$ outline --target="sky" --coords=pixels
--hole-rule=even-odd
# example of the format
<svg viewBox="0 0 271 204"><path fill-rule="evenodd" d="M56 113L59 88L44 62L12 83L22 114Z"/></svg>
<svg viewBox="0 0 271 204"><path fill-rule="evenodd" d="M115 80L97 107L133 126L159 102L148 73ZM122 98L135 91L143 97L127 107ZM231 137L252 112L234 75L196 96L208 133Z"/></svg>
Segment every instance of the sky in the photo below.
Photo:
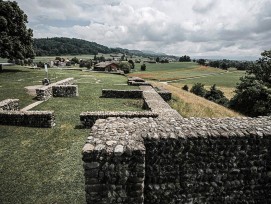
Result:
<svg viewBox="0 0 271 204"><path fill-rule="evenodd" d="M154 51L178 56L187 55L193 57L239 59L257 59L262 51L271 49L271 0L17 0L18 4L28 17L28 27L33 29L35 38L54 37L64 37L77 38L95 42L110 47L118 47L130 49Z"/></svg>

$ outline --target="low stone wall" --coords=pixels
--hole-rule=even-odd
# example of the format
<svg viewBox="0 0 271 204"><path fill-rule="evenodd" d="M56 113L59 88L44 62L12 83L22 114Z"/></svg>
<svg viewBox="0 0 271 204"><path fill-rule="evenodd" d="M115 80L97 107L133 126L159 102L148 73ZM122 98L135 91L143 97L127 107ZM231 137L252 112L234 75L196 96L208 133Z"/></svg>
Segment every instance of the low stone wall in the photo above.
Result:
<svg viewBox="0 0 271 204"><path fill-rule="evenodd" d="M97 120L92 129L83 150L83 157L85 174L87 203L162 203L271 203L271 117L249 118L226 118L222 119L200 118L183 118L165 102L157 92L151 86L140 86L146 107L156 113L158 117L129 118L116 116Z"/></svg>
<svg viewBox="0 0 271 204"><path fill-rule="evenodd" d="M78 86L76 85L54 85L56 86L52 86L52 93L53 97L74 97L79 96L78 91Z"/></svg>
<svg viewBox="0 0 271 204"><path fill-rule="evenodd" d="M158 90L157 93L166 101L170 101L172 97L172 93L168 91L164 90Z"/></svg>
<svg viewBox="0 0 271 204"><path fill-rule="evenodd" d="M103 120L98 120L92 128L86 144L83 149L83 154L86 182L86 191L87 203L97 202L120 203L221 203L271 203L271 197L271 121L271 117L255 118L241 118L209 119L191 118L187 119L159 118L110 118Z"/></svg>
<svg viewBox="0 0 271 204"><path fill-rule="evenodd" d="M5 99L7 100L0 101L0 112L1 110L14 111L19 110L19 99Z"/></svg>
<svg viewBox="0 0 271 204"><path fill-rule="evenodd" d="M62 80L55 83L49 84L51 85L46 86L36 89L36 96L37 100L47 100L51 97L53 93L52 92L52 88L53 86L66 85L70 85L74 83L74 78L68 78L63 80Z"/></svg>
<svg viewBox="0 0 271 204"><path fill-rule="evenodd" d="M55 120L54 113L53 111L24 111L26 112L20 111L0 111L0 124L3 125L25 126L32 127L52 128L55 124Z"/></svg>
<svg viewBox="0 0 271 204"><path fill-rule="evenodd" d="M93 126L94 123L99 119L105 119L111 117L120 117L131 118L154 117L158 117L158 114L154 112L146 111L142 112L138 111L134 111L116 112L99 111L97 112L82 112L80 115L80 119L81 123L83 126L88 128Z"/></svg>
<svg viewBox="0 0 271 204"><path fill-rule="evenodd" d="M109 98L142 98L142 90L117 90L107 89L103 89L102 92L102 97Z"/></svg>

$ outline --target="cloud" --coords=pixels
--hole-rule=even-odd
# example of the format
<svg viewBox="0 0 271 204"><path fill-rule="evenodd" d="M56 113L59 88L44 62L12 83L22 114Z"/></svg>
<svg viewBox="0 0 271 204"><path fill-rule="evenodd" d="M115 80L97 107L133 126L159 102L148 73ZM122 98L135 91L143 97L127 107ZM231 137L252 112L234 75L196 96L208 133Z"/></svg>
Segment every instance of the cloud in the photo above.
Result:
<svg viewBox="0 0 271 204"><path fill-rule="evenodd" d="M29 21L29 25L34 31L34 37L48 37L59 36L79 38L97 42L110 47L121 47L131 49L153 50L155 51L178 55L187 54L193 56L230 56L233 54L240 56L244 55L249 56L258 56L263 49L269 49L271 29L271 4L270 0L261 0L257 1L251 0L185 0L181 1L177 0L158 0L154 1L150 0L141 1L135 0L61 0L57 1L49 0L18 0L18 3L28 16Z"/></svg>

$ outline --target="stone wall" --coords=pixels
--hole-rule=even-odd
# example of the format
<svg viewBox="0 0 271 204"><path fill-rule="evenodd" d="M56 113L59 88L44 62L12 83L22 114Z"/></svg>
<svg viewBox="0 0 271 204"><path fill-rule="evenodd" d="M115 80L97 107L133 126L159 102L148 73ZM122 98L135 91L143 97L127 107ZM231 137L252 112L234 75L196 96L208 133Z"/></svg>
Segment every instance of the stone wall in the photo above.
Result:
<svg viewBox="0 0 271 204"><path fill-rule="evenodd" d="M183 118L165 102L152 87L142 86L140 88L143 92L143 97L147 107L158 114L158 117L130 118L119 118L113 117L97 120L92 129L83 150L83 156L86 184L86 193L87 203L213 203L271 203L271 117L249 118L227 118L223 119L199 118Z"/></svg>
<svg viewBox="0 0 271 204"><path fill-rule="evenodd" d="M1 110L14 111L19 110L19 99L5 99L7 100L0 101L0 112Z"/></svg>
<svg viewBox="0 0 271 204"><path fill-rule="evenodd" d="M36 96L37 100L41 100L40 101L44 100L48 100L52 95L52 88L53 86L66 85L70 85L74 83L74 78L68 78L63 80L62 80L55 83L49 84L51 85L41 87L41 88L36 89Z"/></svg>
<svg viewBox="0 0 271 204"><path fill-rule="evenodd" d="M109 98L142 98L142 90L117 90L107 89L103 89L102 92L102 97Z"/></svg>
<svg viewBox="0 0 271 204"><path fill-rule="evenodd" d="M80 118L81 124L85 127L89 128L92 127L96 120L101 119L105 119L111 117L122 117L131 118L154 117L158 117L158 114L154 112L146 111L142 112L138 111L134 111L116 112L102 111L99 111L95 112L83 112L80 114Z"/></svg>
<svg viewBox="0 0 271 204"><path fill-rule="evenodd" d="M26 112L20 111L0 111L0 124L3 125L25 126L32 127L52 128L55 124L55 120L54 113L53 111L24 111Z"/></svg>
<svg viewBox="0 0 271 204"><path fill-rule="evenodd" d="M166 101L170 101L172 97L172 93L166 90L158 90L157 93Z"/></svg>
<svg viewBox="0 0 271 204"><path fill-rule="evenodd" d="M78 86L76 85L55 85L53 86L52 87L52 93L53 97L74 97L79 96L78 90Z"/></svg>

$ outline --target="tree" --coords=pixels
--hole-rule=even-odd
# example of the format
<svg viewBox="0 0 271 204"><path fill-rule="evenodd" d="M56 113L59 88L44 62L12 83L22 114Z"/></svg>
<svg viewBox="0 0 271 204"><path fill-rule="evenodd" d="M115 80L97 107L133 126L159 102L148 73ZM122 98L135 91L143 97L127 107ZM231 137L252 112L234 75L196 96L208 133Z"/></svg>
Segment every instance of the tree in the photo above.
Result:
<svg viewBox="0 0 271 204"><path fill-rule="evenodd" d="M141 71L145 71L146 69L146 64L142 64L141 67Z"/></svg>
<svg viewBox="0 0 271 204"><path fill-rule="evenodd" d="M224 94L220 89L219 91L216 87L216 84L215 83L212 87L211 85L210 91L207 91L205 95L205 98L209 100L224 106L227 106L229 101L224 95Z"/></svg>
<svg viewBox="0 0 271 204"><path fill-rule="evenodd" d="M183 56L179 58L179 62L191 62L191 60L189 56L183 55L185 56Z"/></svg>
<svg viewBox="0 0 271 204"><path fill-rule="evenodd" d="M246 77L240 77L241 83L237 85L236 90L235 89L236 94L230 102L230 107L246 115L250 116L271 115L271 50L269 51L265 51L261 53L262 57L255 63L250 66L249 67L246 72Z"/></svg>
<svg viewBox="0 0 271 204"><path fill-rule="evenodd" d="M156 59L157 64L158 63L160 62L160 58L158 56Z"/></svg>
<svg viewBox="0 0 271 204"><path fill-rule="evenodd" d="M133 60L131 60L127 61L131 64L131 68L134 69L135 67Z"/></svg>
<svg viewBox="0 0 271 204"><path fill-rule="evenodd" d="M128 62L121 62L119 65L120 70L122 70L125 74L130 73L131 69L131 64Z"/></svg>
<svg viewBox="0 0 271 204"><path fill-rule="evenodd" d="M32 58L34 57L33 42L32 38L33 36L33 32L31 29L27 29L26 25L27 21L27 16L20 8L17 3L18 2L12 1L14 2L0 0L0 53L0 57L4 58L13 59L19 59Z"/></svg>
<svg viewBox="0 0 271 204"><path fill-rule="evenodd" d="M204 84L198 83L197 83L193 85L190 91L190 92L195 94L196 95L203 97L205 97L205 95L207 91L204 87Z"/></svg>

